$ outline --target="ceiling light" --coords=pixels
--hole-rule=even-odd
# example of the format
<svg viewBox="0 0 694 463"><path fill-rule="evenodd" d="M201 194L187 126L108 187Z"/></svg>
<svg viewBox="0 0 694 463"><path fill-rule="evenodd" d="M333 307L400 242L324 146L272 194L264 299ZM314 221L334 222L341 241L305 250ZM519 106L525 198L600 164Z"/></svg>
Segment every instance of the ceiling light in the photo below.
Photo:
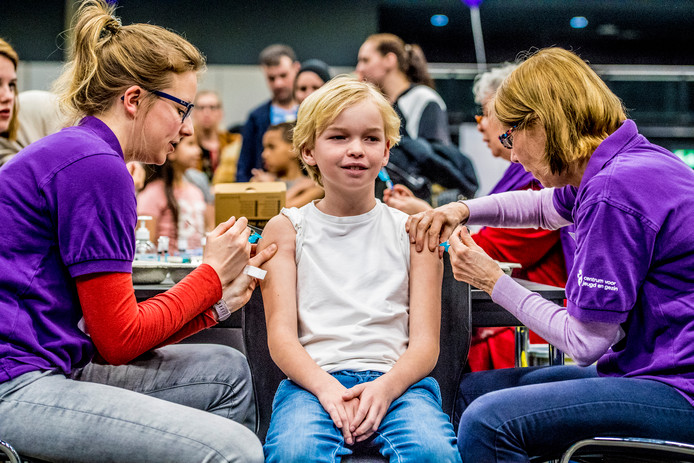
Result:
<svg viewBox="0 0 694 463"><path fill-rule="evenodd" d="M588 24L588 20L584 17L582 16L576 16L570 19L570 25L572 28L579 29L585 28Z"/></svg>
<svg viewBox="0 0 694 463"><path fill-rule="evenodd" d="M440 27L446 26L449 22L449 18L446 15L442 14L436 14L431 17L430 21L433 26Z"/></svg>

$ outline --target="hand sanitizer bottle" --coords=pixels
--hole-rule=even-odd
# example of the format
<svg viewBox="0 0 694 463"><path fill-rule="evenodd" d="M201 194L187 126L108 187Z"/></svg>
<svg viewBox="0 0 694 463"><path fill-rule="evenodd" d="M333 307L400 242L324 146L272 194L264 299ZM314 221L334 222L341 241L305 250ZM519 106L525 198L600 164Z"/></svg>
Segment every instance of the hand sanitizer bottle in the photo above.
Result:
<svg viewBox="0 0 694 463"><path fill-rule="evenodd" d="M150 240L150 233L145 224L146 220L151 220L152 216L138 216L138 221L140 221L140 226L136 231L136 245L135 260L155 261L157 257L156 248Z"/></svg>

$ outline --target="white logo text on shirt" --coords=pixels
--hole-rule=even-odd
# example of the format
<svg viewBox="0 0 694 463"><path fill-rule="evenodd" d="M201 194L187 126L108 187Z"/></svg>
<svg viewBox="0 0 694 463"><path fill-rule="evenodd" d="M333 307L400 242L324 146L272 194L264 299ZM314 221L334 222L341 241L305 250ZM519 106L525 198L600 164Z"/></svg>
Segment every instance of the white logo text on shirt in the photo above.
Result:
<svg viewBox="0 0 694 463"><path fill-rule="evenodd" d="M588 276L583 275L582 269L579 269L578 275L577 275L579 287L586 287L590 289L601 289L607 291L619 291L616 281L599 278Z"/></svg>

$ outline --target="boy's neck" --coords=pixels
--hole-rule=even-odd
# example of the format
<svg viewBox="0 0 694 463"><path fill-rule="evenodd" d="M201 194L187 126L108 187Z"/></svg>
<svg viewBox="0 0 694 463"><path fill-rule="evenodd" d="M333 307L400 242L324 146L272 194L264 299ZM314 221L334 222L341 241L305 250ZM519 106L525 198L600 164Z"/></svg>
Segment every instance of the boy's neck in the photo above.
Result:
<svg viewBox="0 0 694 463"><path fill-rule="evenodd" d="M369 195L347 194L336 192L331 192L326 189L325 196L316 203L316 207L322 212L329 215L339 217L345 217L361 215L371 211L377 203L372 190Z"/></svg>

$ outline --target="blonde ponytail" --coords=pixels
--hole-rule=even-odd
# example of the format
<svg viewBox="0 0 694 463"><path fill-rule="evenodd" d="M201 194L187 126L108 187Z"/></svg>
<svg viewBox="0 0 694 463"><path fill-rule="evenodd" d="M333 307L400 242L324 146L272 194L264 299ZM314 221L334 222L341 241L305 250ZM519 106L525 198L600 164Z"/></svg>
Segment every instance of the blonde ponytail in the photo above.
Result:
<svg viewBox="0 0 694 463"><path fill-rule="evenodd" d="M62 110L74 121L86 115L96 115L106 111L129 86L138 85L146 89L165 89L171 82L172 75L190 71L199 72L205 68L204 58L196 47L175 33L158 26L147 24L136 24L122 26L119 19L115 17L115 7L102 0L84 0L76 12L70 51L71 58L54 87L55 92L59 95Z"/></svg>

